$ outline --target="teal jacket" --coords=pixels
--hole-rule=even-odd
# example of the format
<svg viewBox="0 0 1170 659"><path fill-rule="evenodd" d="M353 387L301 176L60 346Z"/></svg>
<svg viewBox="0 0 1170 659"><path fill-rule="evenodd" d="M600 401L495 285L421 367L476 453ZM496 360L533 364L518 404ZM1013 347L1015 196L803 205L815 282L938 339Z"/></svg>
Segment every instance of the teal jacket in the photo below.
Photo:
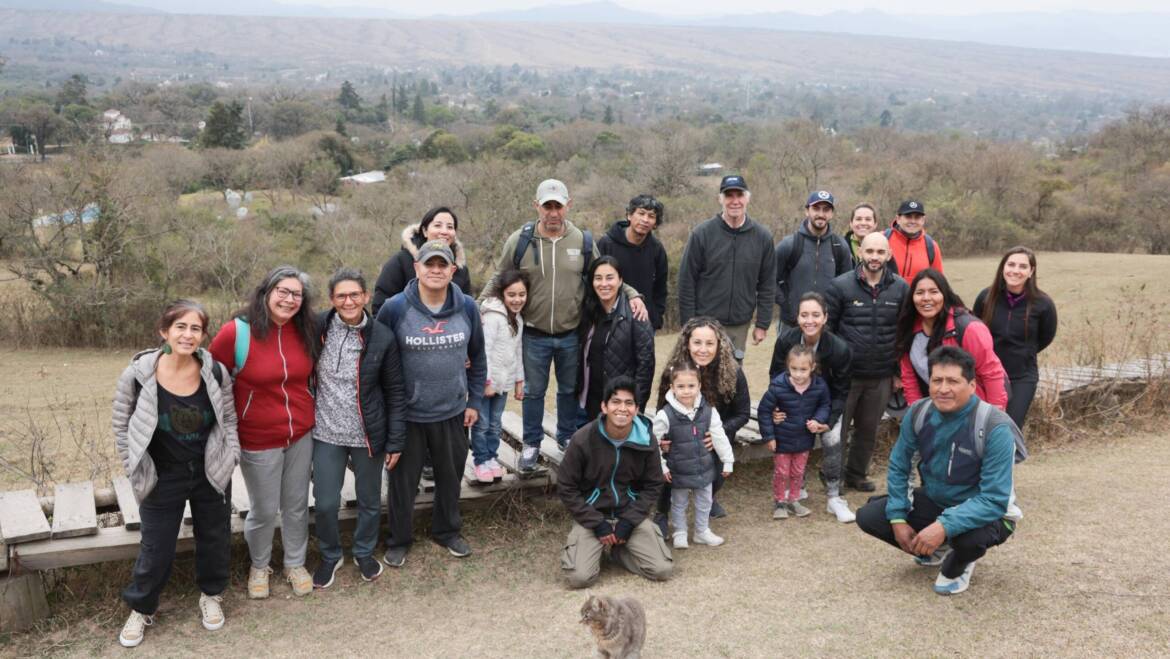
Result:
<svg viewBox="0 0 1170 659"><path fill-rule="evenodd" d="M920 472L926 496L946 510L938 519L950 538L1007 517L1013 490L1014 439L1007 425L995 426L987 436L978 486L966 486L947 483L946 478L952 439L956 432L966 432L969 417L980 400L974 395L968 404L956 413L944 414L932 409L924 421L935 429L935 449L931 462L920 464ZM908 481L912 459L919 446L912 424L907 420L902 423L900 432L890 457L888 471L888 497L886 515L888 520L905 520L911 507L908 492Z"/></svg>

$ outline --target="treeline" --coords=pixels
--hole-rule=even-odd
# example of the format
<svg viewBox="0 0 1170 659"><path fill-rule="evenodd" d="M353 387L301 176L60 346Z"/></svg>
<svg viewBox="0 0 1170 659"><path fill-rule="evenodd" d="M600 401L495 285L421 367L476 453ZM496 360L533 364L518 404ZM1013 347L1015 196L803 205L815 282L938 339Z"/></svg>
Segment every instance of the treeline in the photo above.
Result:
<svg viewBox="0 0 1170 659"><path fill-rule="evenodd" d="M949 256L991 253L1021 242L1040 249L1170 253L1170 106L1137 110L1091 136L1049 150L958 135L919 134L878 126L837 133L811 120L707 124L671 121L642 126L581 120L546 128L518 124L454 125L442 130L417 126L390 134L337 125L284 139L244 139L242 144L215 146L203 138L188 146L156 144L117 146L95 141L45 163L26 162L0 167L0 261L23 286L5 285L0 333L7 344L101 345L136 344L151 340L149 324L163 300L180 295L201 296L226 314L263 271L280 262L295 263L322 277L341 264L360 266L372 275L400 247L400 231L432 205L450 205L460 217L459 235L468 247L474 283L483 284L505 236L534 215L530 202L537 182L551 176L567 181L574 199L570 219L599 233L621 215L627 199L641 192L657 195L666 205L665 223L658 232L676 263L691 225L717 212L716 179L696 175L698 163L717 162L746 176L753 192L749 214L781 235L794 229L809 189L832 189L844 215L854 202L871 201L888 222L899 200L912 195L927 203L929 228ZM386 182L355 188L339 185L341 174L387 168Z"/></svg>

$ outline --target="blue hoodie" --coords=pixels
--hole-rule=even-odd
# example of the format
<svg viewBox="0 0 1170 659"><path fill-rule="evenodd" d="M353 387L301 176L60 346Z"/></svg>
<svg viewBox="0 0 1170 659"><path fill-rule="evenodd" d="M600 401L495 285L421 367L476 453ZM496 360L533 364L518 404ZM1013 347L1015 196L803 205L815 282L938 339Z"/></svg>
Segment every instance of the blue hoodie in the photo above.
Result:
<svg viewBox="0 0 1170 659"><path fill-rule="evenodd" d="M419 295L418 279L408 282L406 289L389 300L379 310L377 321L389 326L393 330L398 342L407 397L405 420L417 423L430 423L446 420L463 413L466 408L477 408L483 396L487 370L482 326L477 305L454 284L449 284L444 306L436 314L423 304Z"/></svg>

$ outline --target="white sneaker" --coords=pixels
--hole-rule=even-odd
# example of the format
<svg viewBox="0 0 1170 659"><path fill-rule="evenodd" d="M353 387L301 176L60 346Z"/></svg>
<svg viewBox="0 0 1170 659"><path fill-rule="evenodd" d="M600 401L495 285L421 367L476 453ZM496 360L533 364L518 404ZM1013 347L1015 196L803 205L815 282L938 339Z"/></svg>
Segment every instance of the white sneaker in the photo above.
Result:
<svg viewBox="0 0 1170 659"><path fill-rule="evenodd" d="M225 623L225 617L221 607L222 597L221 595L212 596L200 593L199 606L202 616L202 623L205 629L212 631L221 629Z"/></svg>
<svg viewBox="0 0 1170 659"><path fill-rule="evenodd" d="M674 533L672 537L672 545L674 549L685 549L689 548L688 540L686 532L680 532L678 533Z"/></svg>
<svg viewBox="0 0 1170 659"><path fill-rule="evenodd" d="M119 641L122 646L128 648L138 646L142 641L144 637L146 627L153 624L153 616L140 613L136 611L132 611L120 633L119 637Z"/></svg>
<svg viewBox="0 0 1170 659"><path fill-rule="evenodd" d="M933 587L934 590L937 594L946 596L958 594L967 590L975 562L973 560L958 577L952 579L946 577L940 572Z"/></svg>
<svg viewBox="0 0 1170 659"><path fill-rule="evenodd" d="M702 544L710 546L718 546L724 543L724 539L721 537L716 535L709 529L700 532L696 532L694 539L695 544Z"/></svg>
<svg viewBox="0 0 1170 659"><path fill-rule="evenodd" d="M850 509L847 502L842 496L828 497L826 511L835 515L838 522L843 523L855 522L856 516Z"/></svg>
<svg viewBox="0 0 1170 659"><path fill-rule="evenodd" d="M525 445L522 452L518 467L521 472L531 472L535 470L539 456L539 448Z"/></svg>

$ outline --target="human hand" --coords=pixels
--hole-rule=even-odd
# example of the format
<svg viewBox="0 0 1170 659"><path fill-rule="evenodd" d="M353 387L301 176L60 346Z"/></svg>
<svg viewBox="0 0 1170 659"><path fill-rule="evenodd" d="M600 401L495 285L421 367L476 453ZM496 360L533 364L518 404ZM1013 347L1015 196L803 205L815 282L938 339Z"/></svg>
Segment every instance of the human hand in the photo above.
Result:
<svg viewBox="0 0 1170 659"><path fill-rule="evenodd" d="M485 398L489 398L495 396L497 392L492 385L489 383L485 384L484 395Z"/></svg>
<svg viewBox="0 0 1170 659"><path fill-rule="evenodd" d="M708 432L704 434L703 441L703 445L709 452L714 450L713 440L710 433Z"/></svg>
<svg viewBox="0 0 1170 659"><path fill-rule="evenodd" d="M514 389L514 400L519 401L523 401L523 381L515 383Z"/></svg>
<svg viewBox="0 0 1170 659"><path fill-rule="evenodd" d="M776 446L776 441L774 440L769 440L766 444L769 450L770 451L775 452Z"/></svg>
<svg viewBox="0 0 1170 659"><path fill-rule="evenodd" d="M611 533L607 535L600 537L599 540L603 546L612 547L620 543L619 539L617 537L615 533Z"/></svg>
<svg viewBox="0 0 1170 659"><path fill-rule="evenodd" d="M466 408L464 416L464 427L470 427L474 425L478 419L478 411L473 408Z"/></svg>
<svg viewBox="0 0 1170 659"><path fill-rule="evenodd" d="M722 473L722 477L726 478L730 476L732 472L728 471L723 471Z"/></svg>
<svg viewBox="0 0 1170 659"><path fill-rule="evenodd" d="M774 424L778 424L783 423L786 419L786 414L778 409L775 409L772 414L772 419Z"/></svg>
<svg viewBox="0 0 1170 659"><path fill-rule="evenodd" d="M672 479L671 474L669 471L665 471L664 470L663 475L665 482L670 483L672 483Z"/></svg>
<svg viewBox="0 0 1170 659"><path fill-rule="evenodd" d="M401 452L397 452L393 453L387 453L385 456L385 468L392 471L396 466L401 456Z"/></svg>
<svg viewBox="0 0 1170 659"><path fill-rule="evenodd" d="M670 451L671 441L664 439L659 440L660 453L667 453Z"/></svg>
<svg viewBox="0 0 1170 659"><path fill-rule="evenodd" d="M908 554L915 554L913 546L915 540L916 534L912 528L906 523L893 523L892 528L895 539L899 547Z"/></svg>
<svg viewBox="0 0 1170 659"><path fill-rule="evenodd" d="M644 300L641 297L630 300L629 305L632 313L635 319L641 322L648 321L649 317Z"/></svg>
<svg viewBox="0 0 1170 659"><path fill-rule="evenodd" d="M813 419L807 420L806 426L809 431L815 434L819 434L828 430L828 426L817 421Z"/></svg>
<svg viewBox="0 0 1170 659"><path fill-rule="evenodd" d="M917 533L912 543L913 553L920 556L927 556L935 552L946 538L945 528L937 521Z"/></svg>
<svg viewBox="0 0 1170 659"><path fill-rule="evenodd" d="M766 336L766 329L758 327L754 327L752 334L752 344L757 345L761 343Z"/></svg>
<svg viewBox="0 0 1170 659"><path fill-rule="evenodd" d="M898 376L892 376L892 390L895 392L903 390L903 384L901 378Z"/></svg>

